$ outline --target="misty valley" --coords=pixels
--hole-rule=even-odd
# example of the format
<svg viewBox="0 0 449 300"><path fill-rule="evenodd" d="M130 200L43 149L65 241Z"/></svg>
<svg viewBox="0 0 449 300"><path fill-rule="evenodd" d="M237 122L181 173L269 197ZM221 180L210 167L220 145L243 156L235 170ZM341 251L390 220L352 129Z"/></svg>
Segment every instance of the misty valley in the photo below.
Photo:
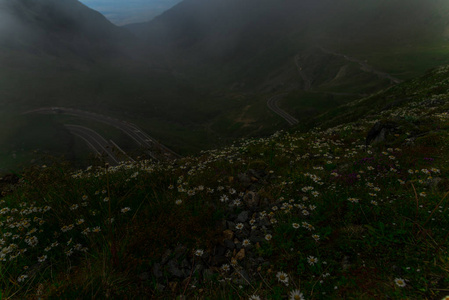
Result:
<svg viewBox="0 0 449 300"><path fill-rule="evenodd" d="M182 2L148 23L132 24L116 27L101 15L76 1L3 1L1 42L2 82L2 170L6 171L52 156L63 156L81 167L91 155L86 143L69 132L64 124L86 125L135 156L146 155L128 137L103 124L65 115L37 116L22 113L29 110L57 106L75 108L98 113L137 124L158 142L181 154L190 154L219 145L226 145L241 137L270 135L277 130L288 128L288 124L267 106L268 98L277 97L277 104L290 114L313 125L312 117L337 106L378 91L402 80L410 78L446 61L447 30L443 12L437 6L418 1L404 11L396 11L393 4L358 4L347 0L347 8L360 6L360 12L353 15L351 21L344 17L345 7L324 1L315 3L286 1L278 5L264 0L256 12L250 3L214 1L205 3L190 1ZM364 27L353 28L350 23L362 23ZM419 13L420 24L413 17Z"/></svg>

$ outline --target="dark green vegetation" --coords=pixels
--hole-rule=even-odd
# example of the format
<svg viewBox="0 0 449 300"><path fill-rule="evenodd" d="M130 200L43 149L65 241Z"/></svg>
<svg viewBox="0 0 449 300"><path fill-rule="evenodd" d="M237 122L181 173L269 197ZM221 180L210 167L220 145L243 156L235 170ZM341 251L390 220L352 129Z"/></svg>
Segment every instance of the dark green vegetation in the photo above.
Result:
<svg viewBox="0 0 449 300"><path fill-rule="evenodd" d="M268 138L242 140L231 147L207 152L168 163L139 162L106 169L101 167L74 172L63 164L29 169L23 176L20 184L7 187L2 182L2 190L11 190L2 200L0 210L2 241L0 269L2 298L13 298L138 298L259 299L281 299L298 289L306 299L440 299L447 295L449 264L448 247L449 139L449 67L440 67L419 78L407 81L375 95L354 101L309 121L308 127L318 124L322 127L304 131L279 132ZM364 140L374 123L385 129L367 149Z"/></svg>
<svg viewBox="0 0 449 300"><path fill-rule="evenodd" d="M190 154L219 145L229 145L236 137L265 136L287 125L266 107L266 99L285 92L290 96L280 103L298 119L306 112L320 113L358 96L376 92L391 85L389 76L402 80L421 75L428 69L448 62L447 47L448 30L446 24L448 8L447 1L404 0L386 1L276 1L272 0L226 1L186 0L151 22L122 28L116 27L99 14L73 0L56 1L2 0L0 4L0 108L7 117L2 119L0 127L5 128L0 137L1 157L6 159L1 170L17 169L18 162L30 163L36 149L72 160L86 155L83 147L75 147L72 155L65 151L75 143L83 143L65 132L60 119L42 118L39 124L19 115L23 112L44 106L68 106L93 111L135 123L169 147L182 154ZM34 131L32 139L22 140L21 133ZM123 140L120 147L132 149L132 144ZM104 130L106 138L115 138L115 133ZM309 106L314 99L319 99L320 106Z"/></svg>

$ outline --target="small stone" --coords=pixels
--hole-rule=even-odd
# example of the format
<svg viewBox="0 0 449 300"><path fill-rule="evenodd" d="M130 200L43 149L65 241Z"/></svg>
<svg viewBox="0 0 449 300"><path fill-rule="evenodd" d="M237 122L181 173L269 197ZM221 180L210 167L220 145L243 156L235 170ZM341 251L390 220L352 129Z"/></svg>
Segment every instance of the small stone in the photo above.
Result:
<svg viewBox="0 0 449 300"><path fill-rule="evenodd" d="M233 250L235 248L235 244L230 240L225 240L224 242L224 246L229 249Z"/></svg>
<svg viewBox="0 0 449 300"><path fill-rule="evenodd" d="M204 252L202 256L201 255L201 259L207 260L210 256L211 254L208 252Z"/></svg>
<svg viewBox="0 0 449 300"><path fill-rule="evenodd" d="M157 283L155 289L156 287L156 290L161 292L162 291L165 289L165 286L161 284Z"/></svg>
<svg viewBox="0 0 449 300"><path fill-rule="evenodd" d="M227 221L224 219L223 219L220 221L221 225L222 228L226 228L227 226Z"/></svg>
<svg viewBox="0 0 449 300"><path fill-rule="evenodd" d="M376 123L375 123L368 133L366 137L366 142L365 140L366 146L367 146L371 144L377 144L384 143L386 140L388 135L396 129L398 125L396 123L392 122L384 122L380 121Z"/></svg>
<svg viewBox="0 0 449 300"><path fill-rule="evenodd" d="M169 284L168 284L170 289L173 291L175 291L178 284L178 282L169 282Z"/></svg>
<svg viewBox="0 0 449 300"><path fill-rule="evenodd" d="M241 184L245 187L249 187L247 186L251 185L251 181L250 177L246 174L245 173L242 173L238 174L238 179Z"/></svg>
<svg viewBox="0 0 449 300"><path fill-rule="evenodd" d="M253 191L248 191L243 198L244 203L248 206L252 208L258 206L259 202L259 198L257 194Z"/></svg>
<svg viewBox="0 0 449 300"><path fill-rule="evenodd" d="M185 255L185 253L187 249L186 247L182 245L179 245L175 248L174 253L174 257L175 259L179 259L184 253Z"/></svg>
<svg viewBox="0 0 449 300"><path fill-rule="evenodd" d="M234 222L228 221L226 223L228 229L233 230L235 230L235 226L236 226Z"/></svg>
<svg viewBox="0 0 449 300"><path fill-rule="evenodd" d="M176 261L172 259L172 260L169 261L167 265L167 271L172 275L179 278L184 277L184 272L183 272L179 269Z"/></svg>
<svg viewBox="0 0 449 300"><path fill-rule="evenodd" d="M150 278L150 274L147 272L143 272L145 273L141 273L138 277L140 280L145 281L149 279Z"/></svg>
<svg viewBox="0 0 449 300"><path fill-rule="evenodd" d="M226 263L227 263L228 259L223 255L215 255L217 256L213 256L211 260L211 265L214 266L220 266Z"/></svg>
<svg viewBox="0 0 449 300"><path fill-rule="evenodd" d="M224 255L226 251L226 248L224 246L220 245L219 245L215 247L214 255Z"/></svg>
<svg viewBox="0 0 449 300"><path fill-rule="evenodd" d="M200 273L204 268L202 264L197 264L194 268L193 274L194 272L194 274L196 273Z"/></svg>
<svg viewBox="0 0 449 300"><path fill-rule="evenodd" d="M163 255L162 257L161 264L162 265L166 264L170 257L172 253L172 250L171 249L167 249Z"/></svg>
<svg viewBox="0 0 449 300"><path fill-rule="evenodd" d="M238 240L243 240L247 238L250 233L250 232L248 226L245 228L248 228L248 229L244 229L242 230L236 231L235 236Z"/></svg>
<svg viewBox="0 0 449 300"><path fill-rule="evenodd" d="M255 179L259 179L263 178L267 175L265 171L261 170L258 170L250 169L248 172L250 176L257 178Z"/></svg>
<svg viewBox="0 0 449 300"><path fill-rule="evenodd" d="M439 177L435 177L430 179L427 181L427 186L433 190L437 190L442 188L444 186L443 181L443 179Z"/></svg>
<svg viewBox="0 0 449 300"><path fill-rule="evenodd" d="M237 223L243 223L247 221L249 216L249 211L242 211L238 216L236 220L234 221Z"/></svg>
<svg viewBox="0 0 449 300"><path fill-rule="evenodd" d="M265 218L260 220L259 221L259 226L266 227L271 226L271 224L269 220L267 219L269 218Z"/></svg>
<svg viewBox="0 0 449 300"><path fill-rule="evenodd" d="M235 259L239 260L243 260L241 259L245 258L245 249L243 248L235 255Z"/></svg>
<svg viewBox="0 0 449 300"><path fill-rule="evenodd" d="M246 271L242 269L243 270L239 270L239 272L238 272L240 276L243 280L240 282L245 285L246 285L251 283L251 279Z"/></svg>
<svg viewBox="0 0 449 300"><path fill-rule="evenodd" d="M159 263L155 263L153 266L152 270L153 274L156 278L159 278L163 276L163 274L161 270L161 264Z"/></svg>
<svg viewBox="0 0 449 300"><path fill-rule="evenodd" d="M229 229L228 229L224 231L223 230L224 239L231 240L232 240L232 239L234 235L233 231Z"/></svg>
<svg viewBox="0 0 449 300"><path fill-rule="evenodd" d="M190 268L190 265L187 259L184 259L181 263L180 267L184 269L186 269Z"/></svg>
<svg viewBox="0 0 449 300"><path fill-rule="evenodd" d="M236 249L234 250L239 250L243 248L242 244L240 243L235 243L235 245Z"/></svg>
<svg viewBox="0 0 449 300"><path fill-rule="evenodd" d="M265 240L264 236L262 236L262 233L256 230L257 231L252 232L249 238L251 242L255 244L255 243L262 242Z"/></svg>

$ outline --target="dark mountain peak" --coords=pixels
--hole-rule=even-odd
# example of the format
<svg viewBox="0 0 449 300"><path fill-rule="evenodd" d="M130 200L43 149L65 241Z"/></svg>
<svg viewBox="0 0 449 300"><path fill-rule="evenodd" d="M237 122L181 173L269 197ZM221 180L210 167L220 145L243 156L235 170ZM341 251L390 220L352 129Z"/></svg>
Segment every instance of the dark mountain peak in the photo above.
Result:
<svg viewBox="0 0 449 300"><path fill-rule="evenodd" d="M122 51L122 45L131 43L132 37L127 31L112 24L102 15L76 0L0 0L0 45L16 51L31 51L38 54L49 54L55 56L61 56L74 55L89 59L100 56L107 56L116 54Z"/></svg>
<svg viewBox="0 0 449 300"><path fill-rule="evenodd" d="M85 31L85 33L93 35L98 34L106 34L107 36L119 33L123 35L123 31L118 28L106 19L103 15L96 11L89 8L77 0L16 0L11 2L10 6L12 13L16 15L19 19L30 24L40 25L47 29L65 31Z"/></svg>

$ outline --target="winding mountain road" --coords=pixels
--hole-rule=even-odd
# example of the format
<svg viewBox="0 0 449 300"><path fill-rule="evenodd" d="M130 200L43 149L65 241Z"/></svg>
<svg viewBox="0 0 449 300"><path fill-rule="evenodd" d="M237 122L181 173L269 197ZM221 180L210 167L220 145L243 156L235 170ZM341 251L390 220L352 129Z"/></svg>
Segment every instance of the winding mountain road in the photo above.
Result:
<svg viewBox="0 0 449 300"><path fill-rule="evenodd" d="M372 66L361 60L347 55L334 52L326 49L322 47L318 47L322 52L336 56L342 57L348 61L353 62L359 64L360 68L362 71L372 73L376 75L380 78L388 79L392 83L397 84L403 82L403 80L401 80L385 72L376 69Z"/></svg>
<svg viewBox="0 0 449 300"><path fill-rule="evenodd" d="M49 114L65 114L72 115L101 122L112 126L120 130L130 137L142 148L147 149L147 153L154 159L159 160L168 160L181 157L180 156L165 146L161 144L147 134L137 126L134 124L96 113L72 108L56 107L45 107L25 112L24 114L34 113Z"/></svg>
<svg viewBox="0 0 449 300"><path fill-rule="evenodd" d="M65 126L72 134L77 136L84 140L88 145L98 156L102 157L106 157L111 165L119 165L119 160L115 154L113 150L113 146L105 139L99 134L93 130L79 125L66 124Z"/></svg>
<svg viewBox="0 0 449 300"><path fill-rule="evenodd" d="M284 119L292 126L298 124L299 122L298 120L283 110L278 106L278 101L286 94L281 94L270 97L268 100L267 103L268 108L278 115Z"/></svg>
<svg viewBox="0 0 449 300"><path fill-rule="evenodd" d="M380 78L386 79L390 80L391 83L396 84L403 82L403 81L385 72L376 69L372 66L361 60L347 55L338 53L325 49L322 47L317 47L323 52L332 55L342 57L350 62L357 63L362 71L367 72L374 74ZM292 126L298 123L298 120L283 110L278 106L278 101L286 94L279 94L273 96L268 99L267 104L268 108L277 114L288 122ZM294 58L294 61L296 68L304 83L303 91L310 91L312 87L312 81L303 70L301 64L301 54L297 54ZM352 96L355 94L346 93L324 92L319 91L322 93L337 95L345 95ZM364 97L364 94L358 95L359 96Z"/></svg>

